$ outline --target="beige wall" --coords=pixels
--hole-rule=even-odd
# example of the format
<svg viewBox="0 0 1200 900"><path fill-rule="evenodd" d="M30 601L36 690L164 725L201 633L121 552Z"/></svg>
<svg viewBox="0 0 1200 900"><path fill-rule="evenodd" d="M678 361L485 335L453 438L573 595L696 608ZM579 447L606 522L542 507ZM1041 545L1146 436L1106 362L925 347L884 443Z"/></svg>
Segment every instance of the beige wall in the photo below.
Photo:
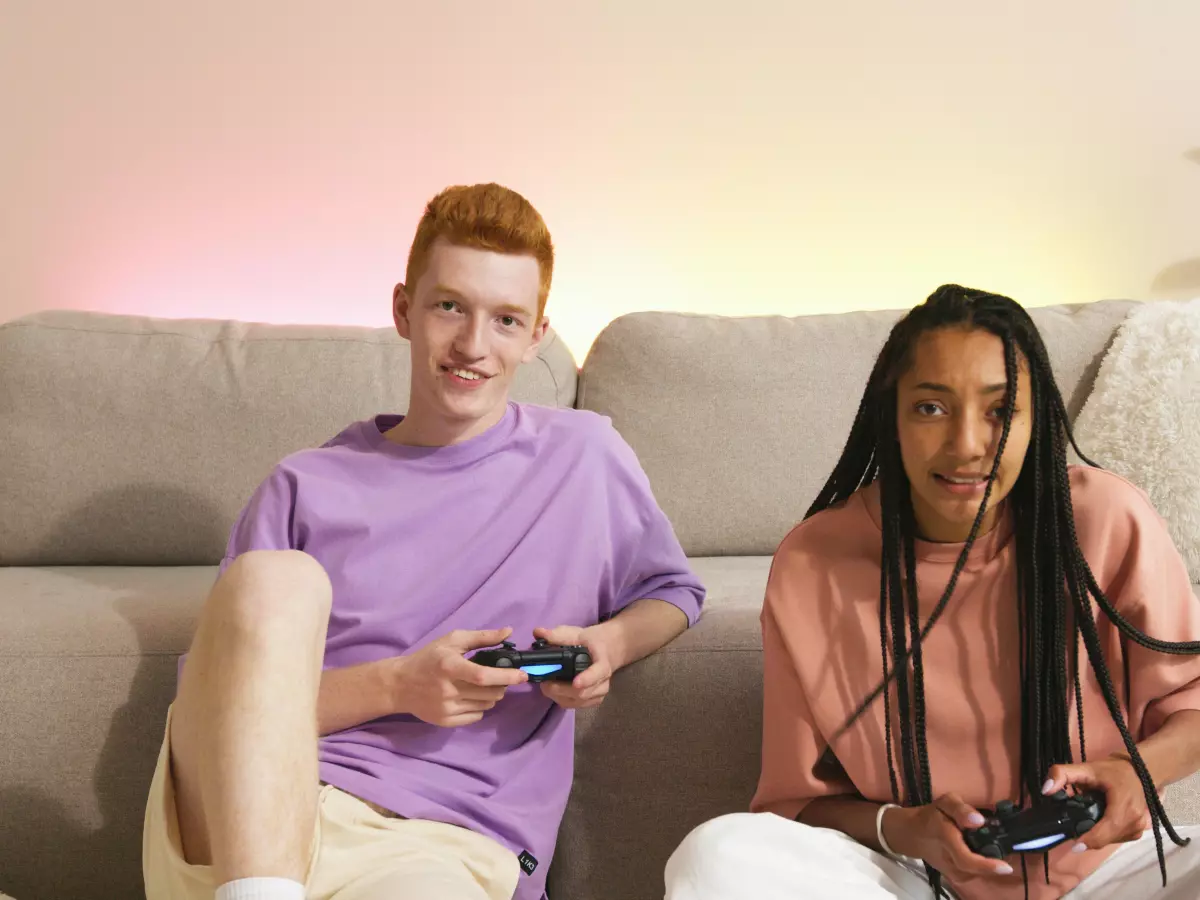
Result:
<svg viewBox="0 0 1200 900"><path fill-rule="evenodd" d="M549 314L578 355L612 316L642 308L784 314L914 304L942 281L955 280L1009 293L1027 303L1200 294L1200 3L1184 0L752 2L345 2L0 0L0 320L43 308L63 306L167 315L387 324L389 297L424 199L448 183L497 179L525 192L546 214L561 252Z"/></svg>

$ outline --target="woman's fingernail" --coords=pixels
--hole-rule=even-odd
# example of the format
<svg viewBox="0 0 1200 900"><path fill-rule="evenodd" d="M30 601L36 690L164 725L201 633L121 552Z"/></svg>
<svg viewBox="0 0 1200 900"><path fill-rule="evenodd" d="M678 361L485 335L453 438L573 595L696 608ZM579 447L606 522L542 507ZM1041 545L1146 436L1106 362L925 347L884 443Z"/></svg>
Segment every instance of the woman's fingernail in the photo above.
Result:
<svg viewBox="0 0 1200 900"><path fill-rule="evenodd" d="M1001 863L995 867L995 872L1000 875L1009 875L1013 874L1013 868L1006 863Z"/></svg>
<svg viewBox="0 0 1200 900"><path fill-rule="evenodd" d="M973 812L967 817L968 824L977 827L982 826L985 821L984 817L978 812Z"/></svg>
<svg viewBox="0 0 1200 900"><path fill-rule="evenodd" d="M1072 853L1077 853L1075 854L1086 852L1088 848L1086 844L1081 842L1075 844L1072 848Z"/></svg>
<svg viewBox="0 0 1200 900"><path fill-rule="evenodd" d="M1042 790L1044 794L1049 794L1052 790L1055 783L1053 779L1048 779L1043 786Z"/></svg>

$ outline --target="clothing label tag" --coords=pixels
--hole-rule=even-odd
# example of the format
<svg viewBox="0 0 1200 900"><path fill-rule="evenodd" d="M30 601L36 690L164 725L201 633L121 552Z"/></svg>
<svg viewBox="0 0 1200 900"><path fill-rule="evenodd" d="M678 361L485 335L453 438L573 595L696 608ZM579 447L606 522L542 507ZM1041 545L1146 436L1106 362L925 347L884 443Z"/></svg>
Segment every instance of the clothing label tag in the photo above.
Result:
<svg viewBox="0 0 1200 900"><path fill-rule="evenodd" d="M538 861L527 851L523 850L518 858L520 866L528 875L532 875L535 871L538 865Z"/></svg>

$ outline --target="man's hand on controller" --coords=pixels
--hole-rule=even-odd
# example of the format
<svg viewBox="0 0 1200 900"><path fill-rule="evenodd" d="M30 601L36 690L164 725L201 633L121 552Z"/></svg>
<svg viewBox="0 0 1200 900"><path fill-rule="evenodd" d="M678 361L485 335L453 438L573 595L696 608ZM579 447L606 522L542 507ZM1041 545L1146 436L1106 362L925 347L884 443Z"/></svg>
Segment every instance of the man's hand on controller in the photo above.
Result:
<svg viewBox="0 0 1200 900"><path fill-rule="evenodd" d="M540 686L545 696L564 708L577 709L591 708L600 705L609 691L610 681L613 672L611 658L604 637L605 632L596 626L586 628L575 626L561 626L554 628L534 628L533 637L544 639L547 643L563 646L586 646L591 658L591 665L581 673L570 683L558 681L543 681Z"/></svg>
<svg viewBox="0 0 1200 900"><path fill-rule="evenodd" d="M1093 789L1105 793L1105 811L1098 823L1080 839L1073 849L1078 852L1088 849L1098 849L1111 844L1136 841L1152 824L1142 785L1131 762L1124 758L1114 757L1087 763L1054 765L1050 769L1043 793L1049 795L1072 785L1079 790Z"/></svg>
<svg viewBox="0 0 1200 900"><path fill-rule="evenodd" d="M493 668L476 664L464 656L470 651L499 644L510 636L512 628L482 631L457 630L433 641L411 654L397 658L393 691L397 709L407 712L428 723L444 727L458 727L476 722L502 699L507 688L527 682L528 676L521 670Z"/></svg>
<svg viewBox="0 0 1200 900"><path fill-rule="evenodd" d="M924 860L955 881L962 881L983 876L1013 876L1014 870L1010 863L977 855L966 846L962 831L982 826L985 821L981 813L953 793L946 793L929 805L888 810L883 819L884 838L895 853Z"/></svg>

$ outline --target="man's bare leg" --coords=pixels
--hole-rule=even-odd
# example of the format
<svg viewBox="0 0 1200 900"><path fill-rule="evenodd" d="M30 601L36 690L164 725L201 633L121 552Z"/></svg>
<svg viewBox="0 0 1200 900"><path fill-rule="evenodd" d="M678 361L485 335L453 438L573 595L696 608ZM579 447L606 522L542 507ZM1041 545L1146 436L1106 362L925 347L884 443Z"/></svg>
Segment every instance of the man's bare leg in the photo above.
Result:
<svg viewBox="0 0 1200 900"><path fill-rule="evenodd" d="M332 591L326 573L314 559L297 551L254 551L238 557L218 580L205 604L183 672L171 724L172 773L184 856L190 864L213 865L216 885L251 877L272 877L304 882L314 824L318 786L316 708Z"/></svg>

